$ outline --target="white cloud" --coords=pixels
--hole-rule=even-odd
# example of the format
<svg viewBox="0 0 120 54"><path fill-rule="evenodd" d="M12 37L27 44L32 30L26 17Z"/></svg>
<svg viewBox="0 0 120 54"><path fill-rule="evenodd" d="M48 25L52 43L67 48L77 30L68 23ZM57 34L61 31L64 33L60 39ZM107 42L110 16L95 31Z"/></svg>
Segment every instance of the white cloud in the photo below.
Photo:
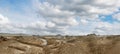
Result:
<svg viewBox="0 0 120 54"><path fill-rule="evenodd" d="M6 32L4 31L20 33L39 34L86 34L90 33L95 32L99 34L119 34L120 32L120 26L119 22L107 23L109 22L104 22L98 17L101 15L109 15L119 11L120 5L119 6L120 0L45 0L42 2L41 2L38 0L32 0L35 12L36 10L38 11L37 14L40 15L40 19L36 21L31 21L30 23L26 24L17 24L13 22L12 22L6 17L0 14L0 27L1 31ZM113 18L116 19L120 21L120 14L118 13L113 15ZM31 15L34 13L30 14ZM32 18L34 18L33 16Z"/></svg>
<svg viewBox="0 0 120 54"><path fill-rule="evenodd" d="M88 21L86 19L82 19L80 20L82 24L88 24Z"/></svg>
<svg viewBox="0 0 120 54"><path fill-rule="evenodd" d="M112 32L113 29L114 30L116 25L106 22L102 22L99 18L100 15L109 15L119 11L120 4L119 6L120 0L88 0L90 1L86 0L46 0L42 2L38 1L40 0L35 0L37 1L33 1L36 3L33 3L36 7L38 10L38 14L40 15L47 20L47 21L52 22L53 26L51 27L55 28L50 30L54 31L52 30L57 31L55 30L60 31L64 33L72 33L73 31L72 32L70 28L74 27L75 29L77 25L78 26L82 26L81 27L77 29L81 29L83 27L85 28L81 30L85 31L87 31L82 33L87 33L87 32L89 33L95 31L95 30L101 34L113 33ZM81 20L76 19L78 16L80 19ZM120 33L118 30L117 33L117 34ZM81 32L79 31L77 32L75 33L77 33ZM109 32L107 31L111 31L111 32ZM35 5L36 4L38 5ZM107 33L104 33L105 32Z"/></svg>
<svg viewBox="0 0 120 54"><path fill-rule="evenodd" d="M113 17L113 18L118 20L119 22L120 20L120 13L116 13L118 14L114 14Z"/></svg>
<svg viewBox="0 0 120 54"><path fill-rule="evenodd" d="M32 24L31 22L30 27L37 28L45 29L46 28L45 25L46 27L46 22L42 22L38 21L33 23Z"/></svg>
<svg viewBox="0 0 120 54"><path fill-rule="evenodd" d="M48 22L47 25L47 27L52 28L50 27L55 27L55 24L52 22Z"/></svg>
<svg viewBox="0 0 120 54"><path fill-rule="evenodd" d="M50 19L58 18L59 19L66 19L66 20L72 17L73 17L74 20L77 20L75 19L78 15L80 18L85 18L94 20L95 19L96 21L96 18L99 18L99 15L108 15L113 13L119 11L120 4L119 6L120 0L100 0L102 1L96 0L89 0L91 1L85 0L68 0L70 1L62 0L57 1L59 0L45 0L45 2L39 2L39 0L36 0L36 3L34 5L37 3L37 5L36 5L38 10L39 10L39 14L45 18Z"/></svg>
<svg viewBox="0 0 120 54"><path fill-rule="evenodd" d="M8 18L3 16L3 15L0 14L0 24L5 24L9 23L9 22Z"/></svg>
<svg viewBox="0 0 120 54"><path fill-rule="evenodd" d="M0 32L5 33L25 33L25 30L19 29L19 27L17 27L21 25L16 26L16 25L11 22L8 17L4 16L1 14L0 15Z"/></svg>
<svg viewBox="0 0 120 54"><path fill-rule="evenodd" d="M98 24L94 24L95 26L95 30L93 31L99 34L105 34L112 35L119 34L120 33L119 29L120 31L120 26L119 22L115 22L111 24L112 23L104 22L95 22Z"/></svg>
<svg viewBox="0 0 120 54"><path fill-rule="evenodd" d="M12 27L11 25L10 27L10 23L11 23L8 18L4 16L1 14L0 15L0 32L9 32Z"/></svg>

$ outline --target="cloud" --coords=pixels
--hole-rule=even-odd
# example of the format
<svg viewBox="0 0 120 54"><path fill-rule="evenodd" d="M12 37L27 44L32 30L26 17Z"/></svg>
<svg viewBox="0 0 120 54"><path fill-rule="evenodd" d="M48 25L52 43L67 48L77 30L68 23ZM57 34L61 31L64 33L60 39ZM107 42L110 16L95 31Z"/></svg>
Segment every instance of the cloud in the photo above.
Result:
<svg viewBox="0 0 120 54"><path fill-rule="evenodd" d="M0 32L5 33L3 32L8 33L19 33L32 34L38 34L45 35L49 34L47 35L52 34L61 33L66 30L64 29L68 27L59 26L55 26L57 25L55 24L54 23L50 21L51 22L39 21L35 21L28 24L18 24L17 22L17 24L13 22L10 21L9 18L6 17L2 15L0 15Z"/></svg>
<svg viewBox="0 0 120 54"><path fill-rule="evenodd" d="M5 24L9 23L9 22L8 18L3 16L3 15L0 14L0 24Z"/></svg>
<svg viewBox="0 0 120 54"><path fill-rule="evenodd" d="M9 19L1 14L0 15L0 32L7 31L8 29L8 32L10 28L11 28L9 24L10 24L10 23Z"/></svg>
<svg viewBox="0 0 120 54"><path fill-rule="evenodd" d="M81 27L77 29L80 30L80 29L83 31L81 31L75 32L77 33L81 33L79 32L86 31L82 33L88 33L86 32L90 33L95 31L96 32L102 34L104 33L104 34L111 33L112 33L113 35L112 30L114 30L116 25L106 22L103 22L102 19L101 21L99 16L102 15L109 15L114 14L114 13L119 11L120 4L119 6L120 0L88 0L90 1L86 0L59 0L60 1L56 0L45 0L41 2L39 1L41 0L34 0L34 1L33 5L34 4L36 9L38 10L38 14L49 22L53 22L51 23L55 26L51 26L55 29L51 29L50 33L51 32L54 33L53 30L56 31L57 31L61 30L60 34L61 33L63 32L64 33L68 32L66 33L71 33L74 31L70 31L73 29L77 27L77 26L79 27ZM117 33L117 34L120 33L118 30ZM109 30L112 32L108 32ZM80 28L84 27L83 29ZM105 33L103 32L107 32L106 33ZM117 21L116 23L118 23ZM67 31L65 32L63 31Z"/></svg>
<svg viewBox="0 0 120 54"><path fill-rule="evenodd" d="M51 0L53 1L49 0L45 0L44 2L40 2L39 0L34 0L37 2L33 4L35 5L37 3L36 7L38 10L38 14L39 14L45 18L54 19L54 18L61 19L68 19L74 17L72 18L76 20L75 18L79 16L81 18L86 18L90 20L96 20L96 18L99 18L99 15L108 15L113 13L119 11L120 4L119 6L120 1L118 0L100 0L102 1L96 0L89 0L91 1L85 0L68 0L70 1L63 0L57 1L59 0Z"/></svg>
<svg viewBox="0 0 120 54"><path fill-rule="evenodd" d="M19 33L36 34L41 34L39 35L48 34L75 34L73 35L80 34L86 34L96 32L94 33L101 34L119 34L120 32L120 27L119 22L118 22L120 19L120 15L119 13L115 14L117 12L119 12L120 4L119 6L120 0L41 0L31 0L33 6L31 7L33 8L32 11L34 12L32 12L27 11L27 7L26 9L27 13L25 13L27 16L31 15L32 17L30 18L34 19L38 19L39 20L34 20L28 23L23 24L22 22L19 22L19 24L9 20L11 19L0 14L0 31L5 32ZM113 15L113 19L119 20L115 22L115 21L112 23L110 23L106 21L101 20L99 16L101 16L102 15L104 16L109 15ZM23 19L25 18L28 19L30 17L26 17L24 14L24 18L14 15L15 17L19 17L19 19ZM32 16L33 14L35 15L34 11L36 11L36 15L37 14L40 16L38 17ZM20 14L19 12L18 16ZM105 16L104 18L106 18ZM28 13L29 12L29 15Z"/></svg>
<svg viewBox="0 0 120 54"><path fill-rule="evenodd" d="M104 22L97 22L96 26L94 23L95 27L95 28L93 32L100 34L105 34L112 35L119 34L120 33L119 29L120 31L120 26L119 22L115 22L111 24L112 23Z"/></svg>
<svg viewBox="0 0 120 54"><path fill-rule="evenodd" d="M115 11L117 11L117 8L120 7L119 2L120 4L120 1L116 0L100 0L102 1L96 0L88 0L90 1L86 0L68 0L70 1L62 0L60 1L56 0L50 1L52 0L47 0L46 3L50 3L52 5L56 7L56 6L59 7L59 10L73 12L78 15L81 16L82 14L82 16L90 14L109 14Z"/></svg>
<svg viewBox="0 0 120 54"><path fill-rule="evenodd" d="M11 21L10 21L8 17L4 16L1 14L0 15L0 32L5 33L25 33L25 30L19 29L19 27L17 27L21 25L16 26L18 25L15 24Z"/></svg>
<svg viewBox="0 0 120 54"><path fill-rule="evenodd" d="M113 17L115 19L119 21L120 21L120 13L116 13L118 14L114 14Z"/></svg>
<svg viewBox="0 0 120 54"><path fill-rule="evenodd" d="M53 22L48 22L47 25L48 28L52 28L56 26Z"/></svg>

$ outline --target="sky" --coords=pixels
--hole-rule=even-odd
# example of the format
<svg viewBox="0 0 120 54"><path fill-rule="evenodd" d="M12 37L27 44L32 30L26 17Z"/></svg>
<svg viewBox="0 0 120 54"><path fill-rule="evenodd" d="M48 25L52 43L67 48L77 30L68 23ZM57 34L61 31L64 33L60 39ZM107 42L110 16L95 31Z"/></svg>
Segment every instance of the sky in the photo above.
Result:
<svg viewBox="0 0 120 54"><path fill-rule="evenodd" d="M48 35L58 34L73 35L84 35L92 33L95 33L101 35L119 35L120 33L120 0L0 0L0 33L16 33L31 34Z"/></svg>

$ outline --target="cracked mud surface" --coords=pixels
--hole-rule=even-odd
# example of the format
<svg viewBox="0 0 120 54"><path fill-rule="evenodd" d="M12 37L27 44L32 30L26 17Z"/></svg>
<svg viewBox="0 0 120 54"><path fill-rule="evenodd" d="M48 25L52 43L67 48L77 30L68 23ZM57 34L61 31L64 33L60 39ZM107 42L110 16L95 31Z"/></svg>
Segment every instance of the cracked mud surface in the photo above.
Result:
<svg viewBox="0 0 120 54"><path fill-rule="evenodd" d="M119 49L120 51L120 36L116 36L102 37L87 36L83 37L56 37L58 36L54 37L55 36L51 37L53 36L49 37L45 36L46 37L30 36L6 36L4 37L0 37L0 54L120 54Z"/></svg>

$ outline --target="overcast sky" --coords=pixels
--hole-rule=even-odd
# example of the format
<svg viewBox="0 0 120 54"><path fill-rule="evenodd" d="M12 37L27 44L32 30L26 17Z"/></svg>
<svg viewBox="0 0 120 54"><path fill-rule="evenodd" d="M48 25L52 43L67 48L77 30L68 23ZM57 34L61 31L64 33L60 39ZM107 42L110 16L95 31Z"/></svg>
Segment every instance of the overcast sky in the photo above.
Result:
<svg viewBox="0 0 120 54"><path fill-rule="evenodd" d="M109 34L115 35L120 34L120 0L0 0L0 32L3 33L17 33L34 34L46 35L51 34L59 34L76 35L82 35L92 33L107 35L111 35Z"/></svg>

